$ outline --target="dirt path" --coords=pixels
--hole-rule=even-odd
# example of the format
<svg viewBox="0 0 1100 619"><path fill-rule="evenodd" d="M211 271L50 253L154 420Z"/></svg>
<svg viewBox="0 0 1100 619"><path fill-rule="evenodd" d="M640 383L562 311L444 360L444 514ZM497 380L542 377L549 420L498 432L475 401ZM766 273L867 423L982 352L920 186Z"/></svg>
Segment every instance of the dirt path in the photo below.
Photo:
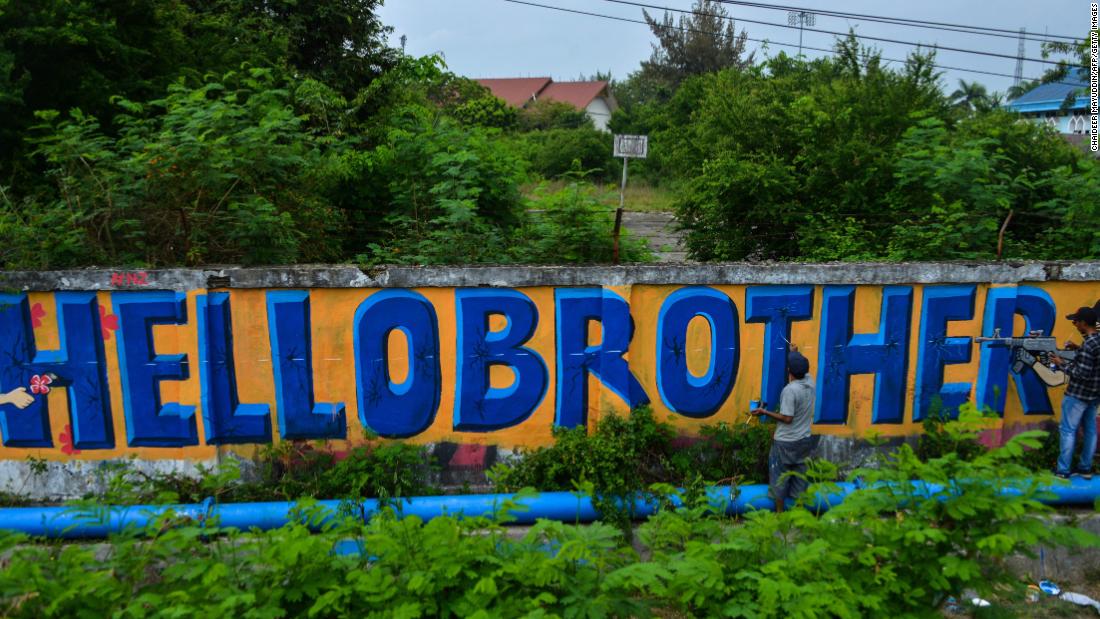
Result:
<svg viewBox="0 0 1100 619"><path fill-rule="evenodd" d="M654 211L646 212L624 211L623 218L623 226L635 237L647 239L651 250L655 253L659 262L689 262L684 244L684 233L676 229L676 219L672 213Z"/></svg>

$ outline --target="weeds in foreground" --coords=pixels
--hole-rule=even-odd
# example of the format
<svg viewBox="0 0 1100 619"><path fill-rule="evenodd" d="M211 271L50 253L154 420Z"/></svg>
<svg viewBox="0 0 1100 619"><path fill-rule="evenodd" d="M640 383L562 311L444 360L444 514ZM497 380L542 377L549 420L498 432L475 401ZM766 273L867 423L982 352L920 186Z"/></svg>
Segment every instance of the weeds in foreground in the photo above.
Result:
<svg viewBox="0 0 1100 619"><path fill-rule="evenodd" d="M591 434L583 427L554 430L554 445L528 451L512 462L498 464L488 473L498 492L512 492L527 486L549 491L582 489L592 496L596 508L607 521L615 523L625 532L629 532L637 500L657 500L648 489L653 484L701 488L708 482L766 482L767 469L766 462L773 427L755 422L733 425L723 423L703 428L697 441L685 442L670 423L658 421L649 407L640 407L627 416L609 415L601 418Z"/></svg>
<svg viewBox="0 0 1100 619"><path fill-rule="evenodd" d="M1100 540L1087 532L1049 520L1041 488L1054 480L1032 473L1015 461L1025 448L1038 446L1039 433L1026 433L970 460L949 454L922 462L908 445L852 477L861 487L820 517L800 507L781 514L754 510L739 518L727 518L725 499L702 494L674 497L685 506L674 510L669 485L648 488L666 507L639 528L640 553L624 542L616 527L602 522L583 527L542 520L517 539L504 528L531 493L523 491L488 518L437 517L427 522L386 509L366 519L332 516L317 506L303 505L288 525L272 531L245 532L198 526L166 515L147 527L114 537L106 547L71 544L37 544L22 535L0 534L0 615L13 617L144 616L477 617L626 617L675 616L810 617L931 616L946 597L970 589L982 596L1024 587L1004 567L1005 558L1039 545L1098 546ZM980 416L971 408L943 429L957 438L973 436ZM829 484L815 484L806 499L829 491Z"/></svg>

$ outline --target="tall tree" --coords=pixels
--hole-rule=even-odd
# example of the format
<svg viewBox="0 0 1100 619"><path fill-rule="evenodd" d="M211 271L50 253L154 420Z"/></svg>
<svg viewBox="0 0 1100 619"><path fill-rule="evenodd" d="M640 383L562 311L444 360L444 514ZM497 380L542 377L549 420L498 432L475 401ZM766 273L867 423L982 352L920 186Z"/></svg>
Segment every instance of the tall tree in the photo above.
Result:
<svg viewBox="0 0 1100 619"><path fill-rule="evenodd" d="M201 84L205 76L240 69L242 65L272 68L298 78L311 78L322 82L351 100L397 62L399 53L385 45L387 30L376 14L382 0L15 0L0 0L0 185L16 184L13 171L25 162L25 137L37 111L48 109L67 111L76 107L99 120L109 134L113 131L113 117L119 110L112 102L113 96L141 102L159 95L180 76L188 76L193 84Z"/></svg>
<svg viewBox="0 0 1100 619"><path fill-rule="evenodd" d="M1041 82L1037 80L1025 80L1017 84L1010 86L1006 92L1007 99L1011 101L1020 97L1041 85Z"/></svg>
<svg viewBox="0 0 1100 619"><path fill-rule="evenodd" d="M1042 44L1042 57L1045 59L1058 55L1068 56L1068 58L1059 58L1057 66L1046 71L1040 80L1043 83L1057 82L1067 78L1072 78L1082 75L1087 77L1090 73L1091 59L1089 37L1087 34L1082 40L1073 42L1046 42Z"/></svg>
<svg viewBox="0 0 1100 619"><path fill-rule="evenodd" d="M722 4L714 0L696 0L690 14L682 15L677 22L672 13L666 11L660 21L643 10L645 20L657 39L650 60L642 62L641 74L644 79L650 80L670 93L685 79L692 76L716 72L731 67L743 68L752 64L753 54L744 55L748 36L744 30L737 34L734 21Z"/></svg>
<svg viewBox="0 0 1100 619"><path fill-rule="evenodd" d="M67 0L37 0L33 2L0 0L0 128L0 174L0 184L7 184L10 158L20 150L23 137L37 110L81 108L86 113L105 116L110 108L110 97L116 95L140 99L162 91L170 80L166 72L174 73L189 54L183 52L187 42L179 33L180 6L173 0L138 2L127 0L109 0L74 2Z"/></svg>
<svg viewBox="0 0 1100 619"><path fill-rule="evenodd" d="M985 109L989 107L990 96L985 86L975 81L968 82L960 78L959 86L950 96L951 100L957 107L969 110L976 110Z"/></svg>
<svg viewBox="0 0 1100 619"><path fill-rule="evenodd" d="M377 13L383 0L184 0L200 11L217 16L235 16L238 22L229 26L234 29L242 44L261 39L264 44L274 43L282 48L274 50L274 55L295 73L322 81L350 98L397 62L400 52L385 45L385 37L391 30L382 24Z"/></svg>

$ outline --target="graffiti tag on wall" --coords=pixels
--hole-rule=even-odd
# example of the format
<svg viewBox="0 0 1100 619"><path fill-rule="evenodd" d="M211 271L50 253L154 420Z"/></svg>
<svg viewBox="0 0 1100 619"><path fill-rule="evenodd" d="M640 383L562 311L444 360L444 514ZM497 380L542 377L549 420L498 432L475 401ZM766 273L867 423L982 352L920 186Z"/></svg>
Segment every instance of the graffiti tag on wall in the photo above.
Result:
<svg viewBox="0 0 1100 619"><path fill-rule="evenodd" d="M178 456L181 450L298 439L356 440L366 436L524 445L549 443L552 427L590 426L601 414L649 404L688 431L706 423L743 421L751 398L774 404L786 380L784 360L792 342L809 357L817 383L815 431L836 434L908 434L938 405L952 411L969 398L998 412L1009 422L1024 423L1052 415L1061 396L1027 369L1013 373L1009 349L973 343L974 336L1039 330L1067 339L1072 329L1058 316L1096 299L1095 283L1054 283L1037 286L936 285L918 286L641 286L608 288L340 289L290 290L61 292L0 295L0 458L23 458L32 449L55 457Z"/></svg>

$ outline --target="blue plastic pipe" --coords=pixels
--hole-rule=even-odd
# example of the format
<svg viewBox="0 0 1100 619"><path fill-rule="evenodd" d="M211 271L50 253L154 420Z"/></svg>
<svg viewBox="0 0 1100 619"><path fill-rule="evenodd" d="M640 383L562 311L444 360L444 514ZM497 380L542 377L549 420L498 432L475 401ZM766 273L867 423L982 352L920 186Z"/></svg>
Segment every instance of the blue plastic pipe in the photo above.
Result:
<svg viewBox="0 0 1100 619"><path fill-rule="evenodd" d="M141 530L168 512L204 525L208 520L223 528L270 530L281 527L292 521L303 521L295 512L300 506L293 502L239 503L215 504L210 499L199 504L169 505L105 506L91 510L71 507L24 507L0 509L0 528L39 537L70 539L104 538L127 530ZM475 517L490 516L499 511L504 503L514 498L508 494L415 497L394 501L403 516L416 516L426 521L439 516ZM589 497L567 492L545 492L533 497L516 501L528 509L512 512L515 524L531 524L540 518L568 522L591 522L600 516ZM767 495L767 485L746 485L732 488L728 486L710 487L707 492L713 506L726 505L726 512L731 515L757 510L773 510L775 505ZM1045 489L1055 498L1047 502L1052 505L1091 505L1100 495L1100 478L1089 480L1075 478L1068 484ZM838 503L859 486L852 483L838 483L838 492L828 496L816 496L811 507L821 512ZM339 501L318 501L315 508L328 520L350 503ZM656 503L638 499L633 506L636 517L643 518L653 515L657 509ZM350 504L358 507L364 517L379 511L379 502L373 498ZM941 489L937 485L914 482L921 485L922 493L935 493Z"/></svg>

